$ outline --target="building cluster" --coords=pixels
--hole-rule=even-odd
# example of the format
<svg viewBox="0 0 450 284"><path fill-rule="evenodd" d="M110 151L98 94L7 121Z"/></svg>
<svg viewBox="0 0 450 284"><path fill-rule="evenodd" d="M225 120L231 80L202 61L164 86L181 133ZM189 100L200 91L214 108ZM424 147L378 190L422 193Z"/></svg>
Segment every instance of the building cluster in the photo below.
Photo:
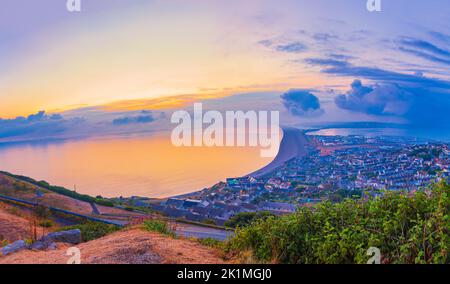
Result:
<svg viewBox="0 0 450 284"><path fill-rule="evenodd" d="M304 157L291 159L269 174L262 177L249 177L229 178L224 182L182 198L171 198L157 204L151 203L152 208L168 216L201 222L209 221L221 226L233 216L242 212L268 211L277 214L287 214L295 212L297 206L308 206L324 200L341 200L358 192L371 195L382 194L383 190L416 190L440 179L449 179L450 149L449 145L440 143L420 143L406 139L370 138L351 136L347 137L331 136L313 136L315 148Z"/></svg>

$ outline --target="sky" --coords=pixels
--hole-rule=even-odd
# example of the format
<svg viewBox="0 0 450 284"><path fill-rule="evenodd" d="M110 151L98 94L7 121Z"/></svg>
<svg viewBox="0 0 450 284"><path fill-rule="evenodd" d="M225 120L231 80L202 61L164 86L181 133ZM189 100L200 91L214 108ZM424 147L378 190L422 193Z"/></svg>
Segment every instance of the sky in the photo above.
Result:
<svg viewBox="0 0 450 284"><path fill-rule="evenodd" d="M266 108L283 110L283 123L354 121L374 121L404 123L413 128L442 127L450 123L450 5L445 1L382 0L382 12L368 12L365 0L334 1L330 0L245 0L186 0L82 0L82 12L68 13L65 0L2 0L0 4L0 135L0 142L58 136L71 137L96 133L111 134L158 130L166 127L167 118L174 109L189 107L194 101L205 101L212 107L245 109Z"/></svg>

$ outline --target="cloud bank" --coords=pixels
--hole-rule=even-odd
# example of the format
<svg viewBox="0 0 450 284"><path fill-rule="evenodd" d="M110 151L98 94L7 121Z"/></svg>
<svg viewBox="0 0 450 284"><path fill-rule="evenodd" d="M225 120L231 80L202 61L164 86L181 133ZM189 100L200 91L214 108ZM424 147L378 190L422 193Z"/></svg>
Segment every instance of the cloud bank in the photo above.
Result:
<svg viewBox="0 0 450 284"><path fill-rule="evenodd" d="M65 119L59 114L47 115L43 110L35 114L32 114L27 117L18 117L14 119L0 119L0 138L2 139L6 138L25 137L45 137L55 135L63 132L83 123L83 120L79 118Z"/></svg>
<svg viewBox="0 0 450 284"><path fill-rule="evenodd" d="M141 110L141 114L136 116L127 116L114 119L113 122L114 125L125 125L136 124L149 123L154 121L155 119L150 111L144 111L146 110L142 111Z"/></svg>
<svg viewBox="0 0 450 284"><path fill-rule="evenodd" d="M404 118L413 127L429 127L440 128L446 126L450 123L450 82L442 79L428 77L419 72L413 74L397 72L375 67L357 66L347 61L327 58L309 58L304 61L312 65L321 67L321 73L351 78L355 79L350 89L346 94L338 95L335 99L335 103L339 108L359 113L380 116L394 116ZM423 42L414 42L409 43L415 45L431 53L445 55L446 51L438 49ZM363 85L360 79L366 79L372 81L372 85Z"/></svg>
<svg viewBox="0 0 450 284"><path fill-rule="evenodd" d="M105 111L101 108L89 107L65 112L61 114L48 114L44 111L37 112L26 117L17 117L13 119L0 119L0 142L11 142L62 139L81 138L90 137L124 135L142 133L149 133L157 129L165 129L166 118L164 112L154 112L146 110L140 111L115 112Z"/></svg>
<svg viewBox="0 0 450 284"><path fill-rule="evenodd" d="M309 117L322 115L324 112L321 108L320 104L319 99L308 90L296 89L292 89L287 92L281 95L282 102L285 107L292 115L296 116Z"/></svg>
<svg viewBox="0 0 450 284"><path fill-rule="evenodd" d="M403 38L399 41L400 47L399 45L399 50L416 56L429 61L446 65L450 65L450 51L427 41L419 39L409 38Z"/></svg>
<svg viewBox="0 0 450 284"><path fill-rule="evenodd" d="M291 43L278 45L276 48L276 50L280 52L293 53L300 53L306 51L307 49L306 45L300 42L293 42Z"/></svg>
<svg viewBox="0 0 450 284"><path fill-rule="evenodd" d="M413 102L413 95L396 84L379 84L372 86L364 86L360 80L355 80L351 85L351 90L344 95L340 95L335 98L335 103L339 108L373 115L391 115L400 116L405 115Z"/></svg>

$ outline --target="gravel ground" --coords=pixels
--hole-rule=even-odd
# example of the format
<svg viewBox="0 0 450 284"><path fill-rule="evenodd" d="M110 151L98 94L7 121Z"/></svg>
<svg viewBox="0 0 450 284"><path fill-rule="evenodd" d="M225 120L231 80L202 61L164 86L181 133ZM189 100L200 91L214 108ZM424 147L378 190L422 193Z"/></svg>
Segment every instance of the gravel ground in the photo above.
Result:
<svg viewBox="0 0 450 284"><path fill-rule="evenodd" d="M218 251L187 239L175 239L155 233L151 233L138 228L133 228L117 232L99 239L77 245L81 253L81 263L86 264L220 264L225 262L220 256ZM4 257L0 257L0 264L66 264L70 256L66 256L66 252L69 246L65 244L58 244L57 250L39 251L34 251L26 250Z"/></svg>

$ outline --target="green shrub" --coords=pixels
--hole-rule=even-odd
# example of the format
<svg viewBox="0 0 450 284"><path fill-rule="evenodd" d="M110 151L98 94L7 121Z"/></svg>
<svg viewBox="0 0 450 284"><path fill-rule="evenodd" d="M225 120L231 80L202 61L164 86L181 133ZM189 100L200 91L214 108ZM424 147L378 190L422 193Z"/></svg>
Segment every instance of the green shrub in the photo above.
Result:
<svg viewBox="0 0 450 284"><path fill-rule="evenodd" d="M225 226L230 228L245 227L250 225L256 221L259 220L263 220L269 217L274 217L275 215L269 212L265 211L262 211L258 212L242 212L237 214L225 222Z"/></svg>
<svg viewBox="0 0 450 284"><path fill-rule="evenodd" d="M114 225L106 224L98 222L86 222L86 223L70 226L63 227L57 230L60 231L65 231L69 230L78 229L81 231L82 240L85 242L100 238L107 235L117 231L120 230L120 227Z"/></svg>
<svg viewBox="0 0 450 284"><path fill-rule="evenodd" d="M167 222L166 222L159 220L147 220L143 222L143 226L145 230L153 232L156 232L173 237L175 237L175 233L171 230Z"/></svg>
<svg viewBox="0 0 450 284"><path fill-rule="evenodd" d="M226 252L237 252L251 251L256 260L264 262L325 264L330 263L366 263L368 259L367 250L371 247L376 247L380 249L383 263L450 263L450 257L448 251L450 247L449 229L450 225L450 186L443 182L433 186L431 190L417 192L413 195L403 192L387 192L381 197L364 200L347 199L340 203L324 202L312 208L302 207L294 214L277 218L271 217L254 222L250 226L236 229L235 237L226 244Z"/></svg>
<svg viewBox="0 0 450 284"><path fill-rule="evenodd" d="M41 220L38 224L40 227L49 228L53 227L55 224L52 220L46 219L45 220Z"/></svg>
<svg viewBox="0 0 450 284"><path fill-rule="evenodd" d="M224 247L224 243L218 240L211 238L205 238L201 239L197 239L197 241L201 244L205 246L216 248L220 248L219 249Z"/></svg>
<svg viewBox="0 0 450 284"><path fill-rule="evenodd" d="M215 223L217 222L212 219L208 219L204 220L201 222L207 225L212 225L216 226L217 224Z"/></svg>

